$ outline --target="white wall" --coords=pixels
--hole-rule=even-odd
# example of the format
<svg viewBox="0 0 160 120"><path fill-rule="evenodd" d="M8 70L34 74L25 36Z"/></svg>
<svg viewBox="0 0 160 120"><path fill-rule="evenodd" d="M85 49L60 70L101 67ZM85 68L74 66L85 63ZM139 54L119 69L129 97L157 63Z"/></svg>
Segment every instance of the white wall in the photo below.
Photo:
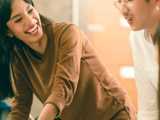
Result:
<svg viewBox="0 0 160 120"><path fill-rule="evenodd" d="M55 20L67 20L71 21L72 19L72 0L33 0L37 9L38 9L38 11L44 15L49 17Z"/></svg>

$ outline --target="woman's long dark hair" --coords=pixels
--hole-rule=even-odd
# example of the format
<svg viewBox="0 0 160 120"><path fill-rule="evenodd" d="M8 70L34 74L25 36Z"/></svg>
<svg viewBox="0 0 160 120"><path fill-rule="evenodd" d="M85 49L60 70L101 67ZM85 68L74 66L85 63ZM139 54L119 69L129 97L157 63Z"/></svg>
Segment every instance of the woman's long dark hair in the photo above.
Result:
<svg viewBox="0 0 160 120"><path fill-rule="evenodd" d="M13 95L13 91L11 85L10 68L10 63L12 62L12 58L11 51L13 51L14 46L21 47L26 46L26 45L15 37L10 38L7 34L8 33L8 29L6 24L10 17L11 13L11 5L13 0L0 0L0 100L5 99L7 97L12 97ZM51 23L51 21L42 15L40 13L40 18L42 23L42 27L45 33L46 27L47 25ZM33 1L31 0L23 0L27 3L32 4L30 5L34 6Z"/></svg>
<svg viewBox="0 0 160 120"><path fill-rule="evenodd" d="M6 24L9 19L10 19L11 11L11 5L13 1L14 0L0 0L0 100L5 99L7 97L13 96L13 93L11 85L10 68L9 68L11 60L11 52L13 49L14 45L19 44L18 42L21 42L18 40L14 40L14 38L10 38L7 34L8 33L8 29ZM32 0L23 0L26 2L32 5L34 5L33 4Z"/></svg>

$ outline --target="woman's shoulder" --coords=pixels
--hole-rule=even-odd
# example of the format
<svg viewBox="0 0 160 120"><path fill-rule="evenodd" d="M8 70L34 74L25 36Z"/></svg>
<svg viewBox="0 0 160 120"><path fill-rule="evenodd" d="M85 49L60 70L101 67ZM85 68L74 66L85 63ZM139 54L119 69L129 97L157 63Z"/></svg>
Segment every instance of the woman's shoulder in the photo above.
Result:
<svg viewBox="0 0 160 120"><path fill-rule="evenodd" d="M68 36L72 37L75 36L79 36L80 34L80 29L74 24L70 22L58 22L52 21L52 27L54 38L58 39L62 37L63 36L67 37Z"/></svg>
<svg viewBox="0 0 160 120"><path fill-rule="evenodd" d="M67 21L60 22L52 21L52 26L55 33L58 32L59 33L64 31L68 28L72 26L72 27L76 27L77 26L72 23Z"/></svg>
<svg viewBox="0 0 160 120"><path fill-rule="evenodd" d="M46 30L50 28L52 28L52 29L55 35L56 34L63 32L68 28L72 28L70 29L74 28L74 30L80 29L78 27L69 21L55 21L47 18L43 16L41 16L42 26L44 26L44 30Z"/></svg>

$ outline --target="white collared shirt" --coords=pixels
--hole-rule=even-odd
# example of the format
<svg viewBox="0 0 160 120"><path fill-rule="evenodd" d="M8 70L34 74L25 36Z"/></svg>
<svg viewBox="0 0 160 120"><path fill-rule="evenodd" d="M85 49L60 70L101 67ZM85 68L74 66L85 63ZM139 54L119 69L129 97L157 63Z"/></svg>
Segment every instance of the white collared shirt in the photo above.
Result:
<svg viewBox="0 0 160 120"><path fill-rule="evenodd" d="M138 120L158 120L158 103L157 99L158 83L158 64L156 58L156 50L152 40L150 40L146 39L145 32L145 30L140 30L142 31L131 32L130 36L130 40L133 57L134 64L135 70L135 78L137 87L138 95Z"/></svg>

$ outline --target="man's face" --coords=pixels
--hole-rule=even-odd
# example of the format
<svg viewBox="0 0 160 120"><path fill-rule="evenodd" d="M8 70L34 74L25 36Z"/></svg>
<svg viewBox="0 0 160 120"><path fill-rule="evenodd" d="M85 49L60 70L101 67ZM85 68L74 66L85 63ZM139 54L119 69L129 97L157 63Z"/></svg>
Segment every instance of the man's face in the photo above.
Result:
<svg viewBox="0 0 160 120"><path fill-rule="evenodd" d="M157 20L156 21L155 15L155 11L156 3L152 1L155 1L153 0L148 1L146 0L118 0L117 3L117 5L121 13L127 21L129 24L132 30L148 29L152 28Z"/></svg>

